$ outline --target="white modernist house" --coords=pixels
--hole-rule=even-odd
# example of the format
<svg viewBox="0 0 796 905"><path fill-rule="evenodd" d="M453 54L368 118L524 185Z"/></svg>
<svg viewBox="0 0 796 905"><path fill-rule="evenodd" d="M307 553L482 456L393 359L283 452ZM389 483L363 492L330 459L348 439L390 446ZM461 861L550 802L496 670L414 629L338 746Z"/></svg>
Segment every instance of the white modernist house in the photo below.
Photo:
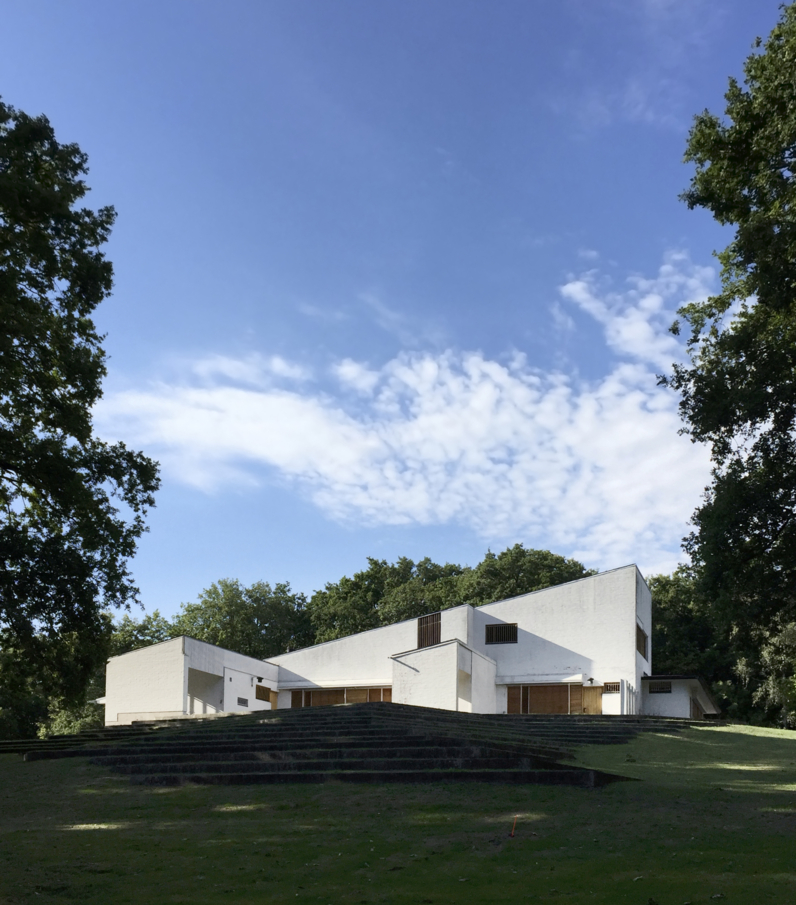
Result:
<svg viewBox="0 0 796 905"><path fill-rule="evenodd" d="M184 636L108 660L106 703L106 725L128 723L132 720L376 701L384 701L476 713L652 714L692 719L719 712L705 685L697 676L652 676L651 593L636 566L632 565L557 586L478 607L463 605L259 661Z"/></svg>

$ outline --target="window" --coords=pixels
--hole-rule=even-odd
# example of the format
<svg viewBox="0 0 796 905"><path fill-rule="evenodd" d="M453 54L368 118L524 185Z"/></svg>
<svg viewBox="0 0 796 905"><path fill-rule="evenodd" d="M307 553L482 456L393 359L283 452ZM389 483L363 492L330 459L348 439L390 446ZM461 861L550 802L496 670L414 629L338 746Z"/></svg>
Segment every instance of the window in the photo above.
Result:
<svg viewBox="0 0 796 905"><path fill-rule="evenodd" d="M291 694L291 708L345 704L354 704L374 702L391 702L391 687L377 687L373 688L302 689L292 689ZM272 709L276 709L277 697L276 692L271 692Z"/></svg>
<svg viewBox="0 0 796 905"><path fill-rule="evenodd" d="M619 694L621 687L621 682L609 682L603 684L603 694Z"/></svg>
<svg viewBox="0 0 796 905"><path fill-rule="evenodd" d="M432 646L440 643L441 639L441 613L438 612L418 618L418 642L417 647L422 648Z"/></svg>
<svg viewBox="0 0 796 905"><path fill-rule="evenodd" d="M269 701L270 699L271 690L267 687L259 684L257 684L255 688L255 696L257 700Z"/></svg>
<svg viewBox="0 0 796 905"><path fill-rule="evenodd" d="M249 705L248 698L238 697L237 700L238 705L244 707L248 708Z"/></svg>
<svg viewBox="0 0 796 905"><path fill-rule="evenodd" d="M653 694L668 693L672 693L672 685L671 681L650 681L648 684L648 693Z"/></svg>
<svg viewBox="0 0 796 905"><path fill-rule="evenodd" d="M517 624L489 624L485 626L485 644L498 644L517 643L518 639L518 629Z"/></svg>
<svg viewBox="0 0 796 905"><path fill-rule="evenodd" d="M641 627L642 626L637 625L636 639L637 649L638 653L646 660L648 659L647 650L648 636Z"/></svg>

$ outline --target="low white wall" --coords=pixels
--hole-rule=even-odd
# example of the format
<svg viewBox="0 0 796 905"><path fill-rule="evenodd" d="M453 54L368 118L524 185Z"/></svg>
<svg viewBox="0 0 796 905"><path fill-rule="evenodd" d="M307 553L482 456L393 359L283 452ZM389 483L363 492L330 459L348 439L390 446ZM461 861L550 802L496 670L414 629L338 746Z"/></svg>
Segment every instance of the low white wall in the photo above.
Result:
<svg viewBox="0 0 796 905"><path fill-rule="evenodd" d="M392 658L392 701L398 703L452 710L456 711L458 700L458 645L454 642L450 642L405 653Z"/></svg>
<svg viewBox="0 0 796 905"><path fill-rule="evenodd" d="M494 661L477 652L473 652L472 659L472 713L496 713L497 688L495 684L496 672L496 665Z"/></svg>
<svg viewBox="0 0 796 905"><path fill-rule="evenodd" d="M607 694L603 691L602 700L602 713L610 715L621 715L623 711L622 708L622 695L621 691L618 693L611 693Z"/></svg>
<svg viewBox="0 0 796 905"><path fill-rule="evenodd" d="M698 680L682 679L675 679L671 681L672 691L668 693L656 693L650 694L648 690L648 682L642 682L642 713L651 715L667 717L674 717L687 719L691 718L691 697L695 698L707 713L715 712L712 704L705 694Z"/></svg>
<svg viewBox="0 0 796 905"><path fill-rule="evenodd" d="M106 673L105 724L130 723L133 719L146 718L140 714L155 714L151 718L166 718L172 715L182 715L185 711L185 661L182 638L177 638L112 658L108 661Z"/></svg>

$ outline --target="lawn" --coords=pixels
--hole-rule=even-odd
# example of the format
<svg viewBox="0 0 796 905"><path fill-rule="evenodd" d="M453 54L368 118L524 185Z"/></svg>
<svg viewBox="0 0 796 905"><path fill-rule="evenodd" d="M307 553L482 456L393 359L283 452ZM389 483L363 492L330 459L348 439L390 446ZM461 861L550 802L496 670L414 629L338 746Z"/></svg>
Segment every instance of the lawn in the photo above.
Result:
<svg viewBox="0 0 796 905"><path fill-rule="evenodd" d="M642 735L628 745L580 748L579 762L634 779L597 790L508 785L374 786L354 785L149 788L134 785L80 759L24 763L13 755L0 755L0 904L79 901L90 903L344 903L459 903L540 902L651 905L796 903L796 733L736 727L689 728L678 736Z"/></svg>

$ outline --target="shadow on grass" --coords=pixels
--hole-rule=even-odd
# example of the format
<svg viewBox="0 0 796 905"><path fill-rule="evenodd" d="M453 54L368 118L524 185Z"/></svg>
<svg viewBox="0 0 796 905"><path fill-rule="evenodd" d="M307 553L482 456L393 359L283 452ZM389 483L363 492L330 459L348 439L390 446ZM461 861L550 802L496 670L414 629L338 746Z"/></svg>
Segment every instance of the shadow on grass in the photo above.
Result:
<svg viewBox="0 0 796 905"><path fill-rule="evenodd" d="M796 861L791 840L796 827L791 786L796 780L796 739L735 728L690 729L678 736L642 735L627 745L589 747L578 751L579 763L641 780L590 791L567 787L469 784L436 786L370 785L187 787L155 789L135 785L79 759L25 763L13 757L0 757L0 901L5 905L51 902L148 903L425 903L563 902L626 905L709 903L724 895L728 903L796 902Z"/></svg>

